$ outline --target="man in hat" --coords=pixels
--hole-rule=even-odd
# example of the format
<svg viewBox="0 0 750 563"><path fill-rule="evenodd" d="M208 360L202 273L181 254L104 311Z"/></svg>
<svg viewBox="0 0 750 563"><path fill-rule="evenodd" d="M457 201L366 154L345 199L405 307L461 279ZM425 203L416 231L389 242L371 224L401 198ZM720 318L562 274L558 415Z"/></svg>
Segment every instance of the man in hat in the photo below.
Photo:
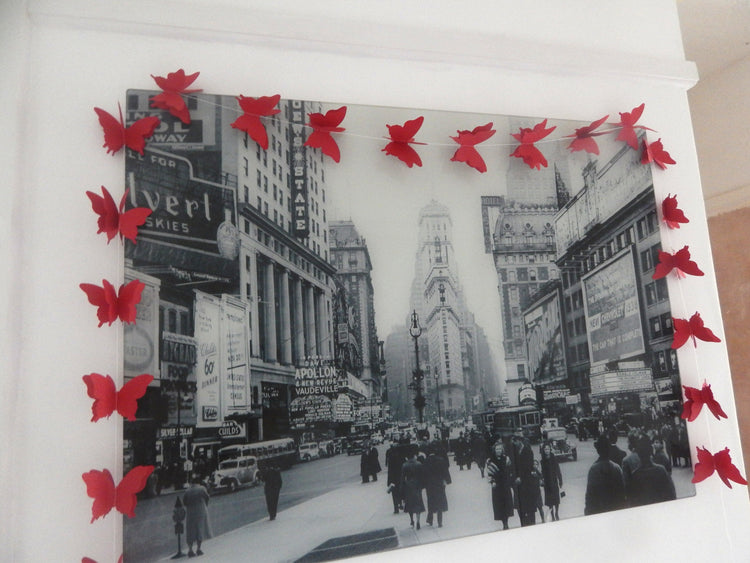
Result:
<svg viewBox="0 0 750 563"><path fill-rule="evenodd" d="M537 506L538 484L533 475L534 467L534 459L532 450L521 429L519 429L512 435L514 468L519 514L522 526L534 525Z"/></svg>
<svg viewBox="0 0 750 563"><path fill-rule="evenodd" d="M588 515L600 513L623 508L625 504L625 489L622 470L619 465L609 459L611 443L606 435L601 435L594 444L599 457L592 465L588 473L585 501L584 514Z"/></svg>

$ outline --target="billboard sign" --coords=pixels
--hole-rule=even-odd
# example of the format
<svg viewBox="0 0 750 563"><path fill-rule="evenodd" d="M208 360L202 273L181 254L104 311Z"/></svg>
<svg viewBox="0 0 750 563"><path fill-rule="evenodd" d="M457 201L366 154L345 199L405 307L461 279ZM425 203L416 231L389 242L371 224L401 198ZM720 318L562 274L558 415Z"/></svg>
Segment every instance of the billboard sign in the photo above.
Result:
<svg viewBox="0 0 750 563"><path fill-rule="evenodd" d="M556 289L539 300L528 308L524 315L524 322L528 355L529 378L535 383L548 383L567 379L564 351L560 305L560 291Z"/></svg>
<svg viewBox="0 0 750 563"><path fill-rule="evenodd" d="M635 267L632 251L627 250L590 274L582 280L588 336L589 351L592 365L629 358L644 353L645 347Z"/></svg>
<svg viewBox="0 0 750 563"><path fill-rule="evenodd" d="M200 415L197 422L197 427L216 427L221 426L222 421L219 416L221 409L221 391L220 374L222 370L222 358L220 352L220 340L221 302L212 296L196 291L195 304L196 380L196 402Z"/></svg>

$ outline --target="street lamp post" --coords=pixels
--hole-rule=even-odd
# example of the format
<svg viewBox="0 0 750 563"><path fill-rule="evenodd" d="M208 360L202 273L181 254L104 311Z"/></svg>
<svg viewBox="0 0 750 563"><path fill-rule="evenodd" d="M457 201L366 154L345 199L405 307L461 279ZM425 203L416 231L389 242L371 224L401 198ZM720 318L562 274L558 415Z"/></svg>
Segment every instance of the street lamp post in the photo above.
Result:
<svg viewBox="0 0 750 563"><path fill-rule="evenodd" d="M416 394L414 400L414 405L417 410L419 424L423 423L423 412L426 401L422 393L422 382L424 375L420 366L418 339L422 332L422 328L419 324L419 318L415 309L411 316L411 325L409 329L410 334L414 340L416 367L413 373L414 386Z"/></svg>

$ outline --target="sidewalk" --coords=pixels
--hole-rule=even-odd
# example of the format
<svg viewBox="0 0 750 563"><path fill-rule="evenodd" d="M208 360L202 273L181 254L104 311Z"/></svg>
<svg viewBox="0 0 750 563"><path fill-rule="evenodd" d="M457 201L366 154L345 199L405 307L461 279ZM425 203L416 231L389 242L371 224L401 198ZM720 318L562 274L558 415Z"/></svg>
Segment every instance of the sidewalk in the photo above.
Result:
<svg viewBox="0 0 750 563"><path fill-rule="evenodd" d="M373 483L347 485L278 513L275 521L263 520L255 522L204 542L202 560L220 563L247 561L272 563L295 561L329 539L390 528L394 528L400 548L497 530L502 526L493 520L489 485L486 479L482 479L477 468L461 471L453 464L450 469L453 483L446 488L449 510L445 513L443 527L425 525L426 512L421 516L422 528L418 531L410 527L408 513L393 514L391 496L385 493L386 484L383 478Z"/></svg>

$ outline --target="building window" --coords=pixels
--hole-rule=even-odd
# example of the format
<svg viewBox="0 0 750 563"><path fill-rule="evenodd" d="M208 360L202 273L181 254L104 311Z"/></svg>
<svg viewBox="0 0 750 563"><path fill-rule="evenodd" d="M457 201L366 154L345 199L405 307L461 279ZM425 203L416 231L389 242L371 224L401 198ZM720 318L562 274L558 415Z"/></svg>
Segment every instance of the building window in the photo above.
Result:
<svg viewBox="0 0 750 563"><path fill-rule="evenodd" d="M517 375L519 379L524 379L525 377L525 368L523 364L517 364Z"/></svg>
<svg viewBox="0 0 750 563"><path fill-rule="evenodd" d="M243 157L243 167L244 173L246 177L249 175L249 163L247 158L245 157Z"/></svg>

